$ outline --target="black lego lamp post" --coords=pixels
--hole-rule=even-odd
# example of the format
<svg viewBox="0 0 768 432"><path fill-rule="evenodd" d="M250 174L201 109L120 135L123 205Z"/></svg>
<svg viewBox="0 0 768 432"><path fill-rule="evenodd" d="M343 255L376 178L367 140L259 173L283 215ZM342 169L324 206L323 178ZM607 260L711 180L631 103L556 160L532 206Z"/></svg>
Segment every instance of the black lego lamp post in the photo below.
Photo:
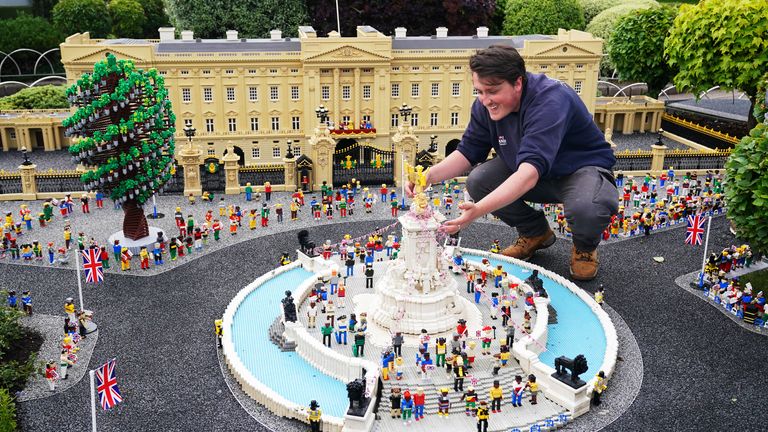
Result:
<svg viewBox="0 0 768 432"><path fill-rule="evenodd" d="M21 151L23 158L22 166L29 166L33 164L29 159L28 154L28 150L25 148L27 147L22 147Z"/></svg>
<svg viewBox="0 0 768 432"><path fill-rule="evenodd" d="M185 134L185 135L188 139L189 147L191 151L192 148L192 140L196 133L196 129L194 127L190 126L186 126L183 130Z"/></svg>
<svg viewBox="0 0 768 432"><path fill-rule="evenodd" d="M294 157L292 146L293 141L291 140L287 140L287 147L286 156L284 156L288 159L293 159Z"/></svg>
<svg viewBox="0 0 768 432"><path fill-rule="evenodd" d="M412 107L411 107L405 103L404 102L399 110L400 114L403 119L403 126L407 128L409 118L410 118L412 111Z"/></svg>
<svg viewBox="0 0 768 432"><path fill-rule="evenodd" d="M437 151L437 145L436 138L437 140L437 135L431 135L430 138L430 143L429 150L427 150L431 153L436 153Z"/></svg>

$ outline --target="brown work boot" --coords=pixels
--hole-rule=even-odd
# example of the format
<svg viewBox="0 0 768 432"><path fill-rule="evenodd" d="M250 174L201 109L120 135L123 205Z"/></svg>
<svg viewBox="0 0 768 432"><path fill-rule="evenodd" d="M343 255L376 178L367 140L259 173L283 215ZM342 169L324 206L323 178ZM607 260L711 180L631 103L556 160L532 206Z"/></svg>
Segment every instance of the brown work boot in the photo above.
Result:
<svg viewBox="0 0 768 432"><path fill-rule="evenodd" d="M507 256L527 261L531 258L536 250L544 249L554 244L556 237L554 233L551 229L547 228L547 231L542 235L534 237L526 237L520 236L514 244L501 251L501 254Z"/></svg>
<svg viewBox="0 0 768 432"><path fill-rule="evenodd" d="M581 281L588 281L594 279L598 271L599 263L596 249L592 251L580 251L573 246L570 267L570 274L573 279Z"/></svg>

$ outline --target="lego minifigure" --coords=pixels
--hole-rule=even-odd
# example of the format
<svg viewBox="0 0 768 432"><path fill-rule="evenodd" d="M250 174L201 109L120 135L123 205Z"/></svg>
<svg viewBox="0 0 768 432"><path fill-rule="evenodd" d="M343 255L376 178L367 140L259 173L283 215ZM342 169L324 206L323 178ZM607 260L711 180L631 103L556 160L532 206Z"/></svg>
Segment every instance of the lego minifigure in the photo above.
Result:
<svg viewBox="0 0 768 432"><path fill-rule="evenodd" d="M604 301L604 289L603 284L600 284L597 290L594 295L595 302L600 306L603 307Z"/></svg>
<svg viewBox="0 0 768 432"><path fill-rule="evenodd" d="M22 294L21 300L23 312L24 311L28 316L32 316L32 298L29 290L25 290ZM10 294L9 292L9 296L10 298Z"/></svg>
<svg viewBox="0 0 768 432"><path fill-rule="evenodd" d="M392 419L400 417L401 413L401 403L402 399L401 394L401 389L396 386L391 388L391 391L389 399L390 401L390 414Z"/></svg>
<svg viewBox="0 0 768 432"><path fill-rule="evenodd" d="M341 315L336 322L336 330L335 334L336 340L339 345L344 344L342 345L347 345L347 331L348 327L347 320L347 315Z"/></svg>
<svg viewBox="0 0 768 432"><path fill-rule="evenodd" d="M217 339L218 344L218 348L222 348L223 326L223 320L221 319L216 319L214 322L215 332Z"/></svg>
<svg viewBox="0 0 768 432"><path fill-rule="evenodd" d="M320 405L314 399L310 403L308 414L308 419L311 428L311 432L320 432L321 428L322 420L322 412L319 408Z"/></svg>
<svg viewBox="0 0 768 432"><path fill-rule="evenodd" d="M149 253L146 247L142 246L140 250L139 258L140 260L140 268L144 270L148 270L149 268Z"/></svg>
<svg viewBox="0 0 768 432"><path fill-rule="evenodd" d="M411 424L411 415L414 407L414 403L410 391L406 390L403 394L403 397L401 403L401 413L403 424Z"/></svg>
<svg viewBox="0 0 768 432"><path fill-rule="evenodd" d="M477 432L487 432L488 426L489 412L486 401L482 401L479 406L477 410Z"/></svg>
<svg viewBox="0 0 768 432"><path fill-rule="evenodd" d="M607 389L604 371L599 371L596 377L593 389L591 403L596 406L599 406L601 403L601 397L603 390Z"/></svg>
<svg viewBox="0 0 768 432"><path fill-rule="evenodd" d="M454 384L454 391L464 391L463 386L464 380L466 376L466 368L461 359L459 355L453 355L453 362ZM472 389L471 385L468 389ZM462 401L464 398L462 396Z"/></svg>
<svg viewBox="0 0 768 432"><path fill-rule="evenodd" d="M424 418L424 409L426 396L422 388L417 388L413 395L414 409L414 417L417 422Z"/></svg>
<svg viewBox="0 0 768 432"><path fill-rule="evenodd" d="M536 381L536 376L530 373L526 386L529 390L531 395L530 401L531 405L537 405L537 397L539 389L539 385Z"/></svg>
<svg viewBox="0 0 768 432"><path fill-rule="evenodd" d="M448 417L451 403L448 395L449 389L444 387L440 389L440 395L437 400L438 404L438 416L442 417L443 416Z"/></svg>
<svg viewBox="0 0 768 432"><path fill-rule="evenodd" d="M395 360L394 354L391 348L386 348L382 354L381 361L381 366L382 380L389 380L389 374L390 370L394 369L393 364Z"/></svg>
<svg viewBox="0 0 768 432"><path fill-rule="evenodd" d="M361 327L355 334L354 338L353 355L355 357L364 357L365 339L365 330Z"/></svg>
<svg viewBox="0 0 768 432"><path fill-rule="evenodd" d="M522 381L522 376L516 374L515 379L512 385L513 389L512 398L512 407L522 407L522 399L523 393L525 389L525 385Z"/></svg>
<svg viewBox="0 0 768 432"><path fill-rule="evenodd" d="M124 271L130 271L130 264L133 254L127 247L123 247L121 251L121 270Z"/></svg>
<svg viewBox="0 0 768 432"><path fill-rule="evenodd" d="M466 391L462 395L460 401L465 401L465 414L468 416L475 416L477 411L476 405L477 401L477 395L472 385L470 385Z"/></svg>
<svg viewBox="0 0 768 432"><path fill-rule="evenodd" d="M330 322L331 321L326 321L324 326L320 328L323 339L323 344L330 348L331 346L331 335L333 334L334 330L333 324L332 326Z"/></svg>
<svg viewBox="0 0 768 432"><path fill-rule="evenodd" d="M365 288L373 288L373 281L374 271L373 266L371 263L367 263L365 268L366 284Z"/></svg>
<svg viewBox="0 0 768 432"><path fill-rule="evenodd" d="M244 189L246 200L246 201L250 202L252 199L253 189L250 182L247 182L245 187Z"/></svg>
<svg viewBox="0 0 768 432"><path fill-rule="evenodd" d="M493 380L493 386L490 390L491 406L491 412L496 413L501 412L502 401L503 397L503 391L500 385L500 380Z"/></svg>
<svg viewBox="0 0 768 432"><path fill-rule="evenodd" d="M56 370L56 363L52 360L46 364L45 377L49 385L49 389L51 392L55 391L56 381L60 378Z"/></svg>

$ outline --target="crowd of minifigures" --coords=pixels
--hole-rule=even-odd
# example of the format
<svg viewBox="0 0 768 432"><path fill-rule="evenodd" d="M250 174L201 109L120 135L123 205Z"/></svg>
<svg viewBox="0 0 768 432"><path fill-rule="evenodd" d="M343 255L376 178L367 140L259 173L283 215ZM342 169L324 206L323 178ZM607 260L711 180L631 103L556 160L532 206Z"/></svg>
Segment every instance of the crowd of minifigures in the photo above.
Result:
<svg viewBox="0 0 768 432"><path fill-rule="evenodd" d="M603 232L603 240L640 235L650 235L653 231L686 222L687 216L702 213L708 215L716 215L724 211L723 187L723 176L718 170L706 172L703 176L687 172L681 179L676 177L675 170L671 168L658 177L647 174L642 178L637 179L631 176L625 177L620 171L616 176L616 183L619 190L619 210ZM562 204L541 206L545 213L560 234L570 237L570 228L564 214Z"/></svg>
<svg viewBox="0 0 768 432"><path fill-rule="evenodd" d="M92 312L83 310L77 311L72 298L66 298L64 306L64 317L63 333L60 333L60 339L58 343L59 360L51 359L46 362L43 374L49 386L49 391L55 391L58 381L68 379L68 370L74 367L78 360L77 354L80 349L80 342L88 336L88 324L92 319ZM14 290L6 291L6 306L14 310L20 310L27 316L31 317L33 313L31 290L25 290L20 298Z"/></svg>
<svg viewBox="0 0 768 432"><path fill-rule="evenodd" d="M703 291L704 296L716 304L720 305L746 324L765 327L768 322L768 310L764 292L759 286L756 290L749 282L743 287L738 276L728 277L731 272L741 269L750 268L756 260L749 246L745 244L740 246L733 245L724 249L718 253L713 252L706 261L703 278L699 279L699 286Z"/></svg>

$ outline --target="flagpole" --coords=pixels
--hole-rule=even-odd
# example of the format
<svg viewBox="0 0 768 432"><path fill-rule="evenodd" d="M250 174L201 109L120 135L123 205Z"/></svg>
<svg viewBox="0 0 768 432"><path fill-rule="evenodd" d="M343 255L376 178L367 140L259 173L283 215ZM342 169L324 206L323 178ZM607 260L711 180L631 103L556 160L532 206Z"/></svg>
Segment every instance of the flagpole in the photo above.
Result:
<svg viewBox="0 0 768 432"><path fill-rule="evenodd" d="M709 239L712 216L709 216L707 223L707 230L705 239L703 257L701 271L699 277L699 288L703 287L704 272L706 263L707 256L708 242Z"/></svg>
<svg viewBox="0 0 768 432"><path fill-rule="evenodd" d="M90 388L91 410L92 432L97 432L96 419L96 403L95 380L95 374L94 370L89 370L90 384Z"/></svg>
<svg viewBox="0 0 768 432"><path fill-rule="evenodd" d="M76 252L75 263L77 274L78 288L80 304L80 310L83 311L85 310L83 299L82 288L82 284L80 275L80 271L82 252L78 248Z"/></svg>

